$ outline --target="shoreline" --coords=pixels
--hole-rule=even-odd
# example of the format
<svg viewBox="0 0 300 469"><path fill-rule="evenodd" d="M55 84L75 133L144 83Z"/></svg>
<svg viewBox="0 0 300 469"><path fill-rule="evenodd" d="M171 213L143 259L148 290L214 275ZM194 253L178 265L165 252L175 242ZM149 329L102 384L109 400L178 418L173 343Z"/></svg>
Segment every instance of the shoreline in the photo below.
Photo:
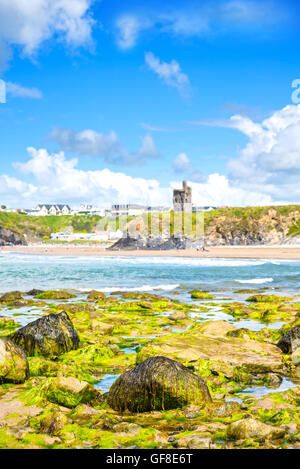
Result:
<svg viewBox="0 0 300 469"><path fill-rule="evenodd" d="M110 251L106 250L102 247L88 246L58 246L31 245L27 246L13 246L15 247L6 246L1 248L0 252L13 252L32 255L44 255L49 256L53 255L68 256L120 257L173 257L200 258L251 259L268 259L291 260L300 260L300 246L241 246L219 247L207 247L208 251L197 251L196 249L157 251L138 250L130 251Z"/></svg>

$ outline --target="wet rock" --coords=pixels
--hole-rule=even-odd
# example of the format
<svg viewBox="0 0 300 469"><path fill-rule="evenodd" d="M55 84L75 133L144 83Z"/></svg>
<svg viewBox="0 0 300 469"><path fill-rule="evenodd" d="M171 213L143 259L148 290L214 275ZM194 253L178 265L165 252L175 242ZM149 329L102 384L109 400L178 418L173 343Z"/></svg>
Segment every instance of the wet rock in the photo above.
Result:
<svg viewBox="0 0 300 469"><path fill-rule="evenodd" d="M242 339L233 337L228 337L226 333L228 329L224 321L211 321L191 327L188 331L179 334L171 334L156 338L138 352L137 359L137 364L151 356L155 356L160 354L183 363L190 363L194 366L203 364L203 359L206 363L206 368L217 374L222 372L227 377L245 381L249 380L249 377L259 375L259 378L263 378L267 373L282 373L284 368L281 351L274 345L268 343L250 339L246 341Z"/></svg>
<svg viewBox="0 0 300 469"><path fill-rule="evenodd" d="M237 440L252 439L259 441L264 441L270 439L274 439L283 438L286 432L285 429L280 428L265 424L257 420L252 418L248 418L234 422L227 427L227 435L229 439Z"/></svg>
<svg viewBox="0 0 300 469"><path fill-rule="evenodd" d="M113 431L115 431L117 433L123 433L134 434L139 433L142 428L138 425L134 423L123 422L113 426Z"/></svg>
<svg viewBox="0 0 300 469"><path fill-rule="evenodd" d="M30 323L17 331L11 336L11 340L25 350L29 356L40 355L51 357L59 355L74 349L77 349L79 345L79 337L69 317L65 311L58 314L50 314Z"/></svg>
<svg viewBox="0 0 300 469"><path fill-rule="evenodd" d="M175 321L183 320L187 318L187 317L186 313L185 313L181 311L176 311L178 312L175 312L171 315L169 317L170 320Z"/></svg>
<svg viewBox="0 0 300 469"><path fill-rule="evenodd" d="M282 351L282 352L287 354L291 353L297 349L300 345L300 326L295 326L281 338L277 344L277 348L278 346Z"/></svg>
<svg viewBox="0 0 300 469"><path fill-rule="evenodd" d="M300 363L300 347L298 347L292 354L292 361L294 364L294 365L298 366Z"/></svg>
<svg viewBox="0 0 300 469"><path fill-rule="evenodd" d="M156 356L148 359L141 363L133 369L122 374L114 383L110 389L107 400L108 404L115 410L123 411L127 410L133 412L145 412L155 410L171 409L182 407L188 404L206 404L211 402L211 398L207 387L204 381L180 363L161 356Z"/></svg>
<svg viewBox="0 0 300 469"><path fill-rule="evenodd" d="M55 435L59 433L68 422L66 415L62 412L58 410L54 410L50 412L49 412L44 416L42 418L40 424L40 429L41 433L46 433L50 435Z"/></svg>
<svg viewBox="0 0 300 469"><path fill-rule="evenodd" d="M66 291L62 291L50 290L51 291L46 291L42 293L35 295L35 298L38 299L59 300L64 299L69 299L76 298L76 296Z"/></svg>
<svg viewBox="0 0 300 469"><path fill-rule="evenodd" d="M98 291L92 290L88 295L87 299L90 300L104 300L106 299L106 295L103 293Z"/></svg>
<svg viewBox="0 0 300 469"><path fill-rule="evenodd" d="M88 403L92 402L96 397L97 399L97 394L101 394L93 386L86 382L76 378L70 377L58 376L57 380L54 380L48 393L47 398L50 402L64 406L69 408L73 408L77 406L82 403Z"/></svg>
<svg viewBox="0 0 300 469"><path fill-rule="evenodd" d="M29 367L26 355L24 351L10 340L2 338L0 338L0 384L5 383L22 383L29 378Z"/></svg>
<svg viewBox="0 0 300 469"><path fill-rule="evenodd" d="M32 289L26 293L29 296L34 296L44 293L44 291L42 290L36 289Z"/></svg>
<svg viewBox="0 0 300 469"><path fill-rule="evenodd" d="M278 303L283 302L281 301L286 299L275 295L263 295L259 294L261 295L254 295L246 299L247 302L258 303L262 302L263 303Z"/></svg>
<svg viewBox="0 0 300 469"><path fill-rule="evenodd" d="M215 299L215 296L207 292L203 291L201 291L195 290L191 292L191 298L194 299Z"/></svg>
<svg viewBox="0 0 300 469"><path fill-rule="evenodd" d="M192 434L194 435L185 436L176 440L175 437L172 442L173 442L173 446L177 448L201 449L209 449L212 443L212 439L206 435Z"/></svg>
<svg viewBox="0 0 300 469"><path fill-rule="evenodd" d="M114 329L114 325L98 321L97 319L91 321L91 329L98 332L102 335L108 335L112 333Z"/></svg>
<svg viewBox="0 0 300 469"><path fill-rule="evenodd" d="M215 406L213 410L214 415L218 417L225 417L233 414L234 412L238 412L241 408L239 404L237 402L233 401L229 401L219 404L220 405L215 404Z"/></svg>
<svg viewBox="0 0 300 469"><path fill-rule="evenodd" d="M23 299L22 293L18 291L13 291L15 292L8 292L4 294L0 297L0 303L8 303L19 300Z"/></svg>

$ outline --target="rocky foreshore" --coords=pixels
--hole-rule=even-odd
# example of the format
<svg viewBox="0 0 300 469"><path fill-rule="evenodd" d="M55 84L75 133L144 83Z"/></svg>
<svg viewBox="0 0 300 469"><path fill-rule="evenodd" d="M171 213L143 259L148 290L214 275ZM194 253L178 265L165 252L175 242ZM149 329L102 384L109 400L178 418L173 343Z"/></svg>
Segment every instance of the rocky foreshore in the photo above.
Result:
<svg viewBox="0 0 300 469"><path fill-rule="evenodd" d="M108 296L96 290L84 294L74 291L43 291L34 289L27 292L8 292L0 297L0 448L226 448L298 448L300 444L300 413L299 409L300 381L300 298L266 294L263 290L238 290L239 297L229 301L210 292L195 290L190 292L190 302L184 304L176 299L176 292L169 296L129 292L114 292ZM258 332L239 327L226 320L210 321L200 319L216 306L230 317L239 320L245 318L267 324ZM20 308L39 312L39 318L22 327L18 322ZM267 326L280 321L285 325L277 329ZM251 395L247 389L257 389L256 394Z"/></svg>

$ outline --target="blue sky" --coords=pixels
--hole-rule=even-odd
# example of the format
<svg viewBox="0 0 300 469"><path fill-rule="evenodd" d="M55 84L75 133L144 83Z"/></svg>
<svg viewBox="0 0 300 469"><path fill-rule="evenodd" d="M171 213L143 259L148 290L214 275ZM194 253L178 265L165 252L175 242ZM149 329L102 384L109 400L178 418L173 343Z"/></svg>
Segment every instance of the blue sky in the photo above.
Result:
<svg viewBox="0 0 300 469"><path fill-rule="evenodd" d="M185 1L165 1L162 7L159 1L78 0L37 0L33 6L17 0L0 0L0 77L6 84L6 103L0 104L0 197L2 202L12 206L30 206L40 202L68 202L74 206L84 201L106 206L113 202L169 203L172 188L179 185L182 179L187 179L193 187L195 204L238 205L300 202L299 176L300 170L300 111L298 103L292 101L292 82L300 76L299 52L299 7L297 1L261 0L223 0Z"/></svg>

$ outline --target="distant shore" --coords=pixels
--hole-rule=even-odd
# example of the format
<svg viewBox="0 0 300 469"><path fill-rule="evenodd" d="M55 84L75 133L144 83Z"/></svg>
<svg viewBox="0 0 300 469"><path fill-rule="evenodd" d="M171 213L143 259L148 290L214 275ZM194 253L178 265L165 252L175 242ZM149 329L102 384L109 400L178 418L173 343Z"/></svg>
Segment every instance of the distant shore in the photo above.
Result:
<svg viewBox="0 0 300 469"><path fill-rule="evenodd" d="M197 251L196 249L178 250L154 251L139 250L129 251L112 251L106 250L102 247L88 246L73 246L32 245L28 246L17 246L11 247L7 246L0 249L0 252L15 252L27 254L44 255L79 256L97 256L101 257L106 256L117 256L173 257L208 258L232 258L255 259L271 259L300 260L300 246L242 246L220 247L208 247L206 251Z"/></svg>

